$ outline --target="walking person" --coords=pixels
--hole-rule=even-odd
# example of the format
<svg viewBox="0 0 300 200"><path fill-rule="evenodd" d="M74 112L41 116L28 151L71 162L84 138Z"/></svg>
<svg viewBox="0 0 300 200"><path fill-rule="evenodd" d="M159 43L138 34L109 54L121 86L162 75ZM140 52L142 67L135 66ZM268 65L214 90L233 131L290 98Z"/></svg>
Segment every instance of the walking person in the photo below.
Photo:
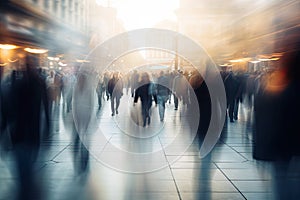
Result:
<svg viewBox="0 0 300 200"><path fill-rule="evenodd" d="M73 130L74 134L74 145L78 151L74 153L74 157L75 161L79 161L78 165L76 169L80 173L88 171L89 165L89 153L88 148L90 144L89 134L89 128L91 123L94 119L95 115L94 114L94 108L96 96L96 83L95 85L96 76L94 72L88 71L82 71L77 74L76 81L75 86L74 84L72 105L73 107L72 111L74 124Z"/></svg>
<svg viewBox="0 0 300 200"><path fill-rule="evenodd" d="M161 70L160 75L157 80L157 82L156 91L159 110L160 122L164 121L165 111L165 105L169 97L170 91L168 87L169 85L169 80L165 75L163 71L162 72Z"/></svg>
<svg viewBox="0 0 300 200"><path fill-rule="evenodd" d="M101 76L99 76L99 79L97 84L96 91L98 99L98 110L100 110L102 105L103 92L105 89L104 80L103 82L103 77Z"/></svg>
<svg viewBox="0 0 300 200"><path fill-rule="evenodd" d="M120 104L120 100L123 94L123 85L122 81L118 72L114 72L116 73L113 73L113 77L109 80L107 88L109 94L111 99L111 108L112 114L110 115L114 116L116 114L118 114L118 109Z"/></svg>
<svg viewBox="0 0 300 200"><path fill-rule="evenodd" d="M142 105L142 111L143 123L143 127L145 127L148 122L148 126L151 122L150 109L152 105L152 89L153 85L150 81L149 73L144 72L141 77L141 81L138 85L140 86L135 90L134 101L134 105L137 103L138 99L139 98L140 98Z"/></svg>
<svg viewBox="0 0 300 200"><path fill-rule="evenodd" d="M130 84L132 97L134 97L135 89L136 91L137 87L139 79L139 73L138 75L137 70L134 70L132 74L131 73L131 77Z"/></svg>
<svg viewBox="0 0 300 200"><path fill-rule="evenodd" d="M63 109L66 105L67 110L66 108L67 113L69 113L71 109L72 98L74 85L76 81L76 78L75 76L72 72L68 72L63 76L62 81L63 86L62 84L63 103Z"/></svg>
<svg viewBox="0 0 300 200"><path fill-rule="evenodd" d="M37 70L38 64L37 58L28 56L26 59L27 63L26 68L21 78L16 78L13 73L12 84L5 94L5 98L8 98L7 101L2 101L2 103L9 103L2 105L2 108L6 108L5 112L2 111L3 120L7 120L3 124L2 129L7 129L9 132L12 144L14 157L16 162L16 172L19 179L19 184L18 199L22 199L26 200L33 199L43 199L41 192L37 186L41 186L37 182L38 175L34 172L35 167L35 163L38 157L40 146L42 139L49 136L50 120L49 122L48 103L46 84L40 77ZM45 126L43 133L41 127ZM45 117L40 117L43 113Z"/></svg>
<svg viewBox="0 0 300 200"><path fill-rule="evenodd" d="M62 81L62 77L61 72L57 71L56 72L54 76L54 84L55 100L55 104L57 107L60 103L62 92L62 88L63 84Z"/></svg>
<svg viewBox="0 0 300 200"><path fill-rule="evenodd" d="M231 72L229 72L225 78L224 81L225 89L226 93L227 105L228 113L230 121L230 122L234 122L234 114L235 102L238 89L238 82L235 77L233 73Z"/></svg>
<svg viewBox="0 0 300 200"><path fill-rule="evenodd" d="M173 83L173 89L174 98L175 110L179 110L178 109L179 100L182 101L183 105L184 105L188 104L189 96L188 90L189 92L188 82L185 77L184 75L183 77L183 72L181 71L179 71L179 74L174 78Z"/></svg>
<svg viewBox="0 0 300 200"><path fill-rule="evenodd" d="M106 99L108 102L109 98L109 93L107 87L108 89L107 85L108 87L108 82L110 79L110 72L106 71L103 75L103 82L105 90Z"/></svg>
<svg viewBox="0 0 300 200"><path fill-rule="evenodd" d="M55 73L54 71L50 71L48 76L46 78L46 87L47 95L49 99L49 111L51 115L52 113L53 104L55 104L56 97L55 92L55 86L54 82L55 78Z"/></svg>

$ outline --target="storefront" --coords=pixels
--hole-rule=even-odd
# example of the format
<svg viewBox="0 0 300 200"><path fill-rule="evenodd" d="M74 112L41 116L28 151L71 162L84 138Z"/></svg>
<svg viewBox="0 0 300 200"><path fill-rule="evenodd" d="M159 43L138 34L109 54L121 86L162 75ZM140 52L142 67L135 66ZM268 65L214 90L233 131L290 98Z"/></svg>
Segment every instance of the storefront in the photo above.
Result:
<svg viewBox="0 0 300 200"><path fill-rule="evenodd" d="M42 67L49 67L50 60L46 57L54 57L69 58L82 59L87 53L88 37L82 33L73 29L73 28L61 23L46 13L33 6L31 6L23 2L5 0L1 2L0 15L0 63L2 67L7 66L22 67L23 61L27 54L38 54Z"/></svg>

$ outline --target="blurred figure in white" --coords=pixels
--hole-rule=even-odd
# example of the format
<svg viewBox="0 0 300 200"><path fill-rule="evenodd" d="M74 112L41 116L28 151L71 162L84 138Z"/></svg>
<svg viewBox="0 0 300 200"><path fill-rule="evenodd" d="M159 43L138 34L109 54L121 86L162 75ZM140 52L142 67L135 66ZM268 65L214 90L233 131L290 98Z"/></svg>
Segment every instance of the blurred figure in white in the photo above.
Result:
<svg viewBox="0 0 300 200"><path fill-rule="evenodd" d="M174 98L175 110L178 110L178 106L179 102L178 100L182 101L183 106L184 105L188 104L189 100L189 84L185 77L184 75L183 77L183 72L181 71L178 72L180 73L176 76L175 77L173 81L173 85L172 90L173 90Z"/></svg>
<svg viewBox="0 0 300 200"><path fill-rule="evenodd" d="M74 85L76 81L76 77L75 76L72 72L68 71L67 71L63 77L62 80L62 85L63 103L63 107L64 109L66 105L66 111L67 113L70 112L71 108L71 106L73 91Z"/></svg>
<svg viewBox="0 0 300 200"><path fill-rule="evenodd" d="M103 78L103 76L101 75L98 76L98 81L96 89L97 94L98 98L98 110L100 110L102 106L102 103L103 93L105 90L105 84Z"/></svg>
<svg viewBox="0 0 300 200"><path fill-rule="evenodd" d="M54 104L56 100L55 85L54 83L55 79L55 73L54 71L50 71L48 76L46 78L46 82L47 92L49 100L49 110L51 114L53 104Z"/></svg>
<svg viewBox="0 0 300 200"><path fill-rule="evenodd" d="M73 108L72 110L74 121L75 126L74 133L74 145L80 151L74 152L74 163L79 163L79 166L76 166L79 173L86 172L88 168L89 158L89 154L88 147L89 143L88 134L89 125L93 119L94 114L94 110L96 95L95 91L96 89L96 78L95 73L86 71L78 73L77 77L77 81L74 87L73 98L72 104Z"/></svg>

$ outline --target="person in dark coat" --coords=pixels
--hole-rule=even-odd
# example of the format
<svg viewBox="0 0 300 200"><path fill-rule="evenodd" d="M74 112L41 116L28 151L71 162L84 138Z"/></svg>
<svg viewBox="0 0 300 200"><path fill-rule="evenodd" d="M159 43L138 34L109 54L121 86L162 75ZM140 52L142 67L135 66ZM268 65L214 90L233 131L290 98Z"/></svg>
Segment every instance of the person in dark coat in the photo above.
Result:
<svg viewBox="0 0 300 200"><path fill-rule="evenodd" d="M254 110L255 122L253 138L253 157L258 160L270 161L274 169L274 173L272 179L274 183L277 199L300 199L299 185L300 183L299 159L300 153L300 128L299 124L300 120L300 67L300 27L294 27L279 34L283 34L277 38L276 52L283 52L278 62L278 68L270 69L260 80L260 86L254 102Z"/></svg>
<svg viewBox="0 0 300 200"><path fill-rule="evenodd" d="M198 139L199 141L199 145L201 145L207 133L211 119L211 100L208 88L206 83L200 73L196 70L195 70L189 80L189 82L192 88L195 95L196 95L196 99L199 107L200 117L199 126L197 132ZM189 106L190 112L194 112L195 109L191 106L190 108Z"/></svg>
<svg viewBox="0 0 300 200"><path fill-rule="evenodd" d="M244 102L244 95L246 86L246 82L247 78L245 74L243 72L239 71L235 76L237 84L237 91L235 97L234 107L233 116L234 120L238 120L238 116L239 104Z"/></svg>
<svg viewBox="0 0 300 200"><path fill-rule="evenodd" d="M114 76L109 80L107 88L108 92L110 96L111 102L111 106L112 116L114 116L116 114L118 114L118 109L120 104L120 100L123 94L123 84L118 72L116 72L112 75Z"/></svg>
<svg viewBox="0 0 300 200"><path fill-rule="evenodd" d="M145 127L148 122L148 126L151 122L150 109L152 105L152 97L153 85L150 81L150 78L148 73L143 73L141 77L141 81L138 85L139 87L135 90L134 101L134 106L136 102L137 104L138 99L140 98L142 105L142 111L143 123L143 127Z"/></svg>
<svg viewBox="0 0 300 200"><path fill-rule="evenodd" d="M20 187L20 199L37 199L41 198L38 193L35 182L33 168L34 170L34 162L36 161L39 151L41 138L48 136L49 126L48 100L47 95L46 85L39 75L37 69L37 61L35 57L27 57L27 66L26 71L23 72L23 76L20 78L13 77L12 82L8 96L12 100L8 103L13 105L9 106L10 110L3 114L10 116L4 118L8 121L5 121L6 127L1 128L9 128L16 164L17 173L20 179L19 189ZM45 132L41 133L41 126L44 125ZM41 117L43 112L45 117ZM6 104L1 106L6 107Z"/></svg>
<svg viewBox="0 0 300 200"><path fill-rule="evenodd" d="M238 82L234 76L235 75L231 72L229 72L226 76L224 80L225 89L226 93L227 105L228 113L230 120L230 122L234 122L234 114L235 102L238 89L239 85L238 86Z"/></svg>

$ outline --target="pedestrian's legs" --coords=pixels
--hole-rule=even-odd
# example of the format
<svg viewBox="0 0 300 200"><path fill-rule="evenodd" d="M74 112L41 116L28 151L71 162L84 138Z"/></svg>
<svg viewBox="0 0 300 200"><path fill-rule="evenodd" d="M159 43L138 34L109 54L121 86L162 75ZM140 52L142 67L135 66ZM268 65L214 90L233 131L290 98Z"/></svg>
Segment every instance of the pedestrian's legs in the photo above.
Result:
<svg viewBox="0 0 300 200"><path fill-rule="evenodd" d="M98 107L99 111L102 105L102 93L101 93L99 94L98 95L98 103L99 109Z"/></svg>
<svg viewBox="0 0 300 200"><path fill-rule="evenodd" d="M158 101L159 111L160 121L163 121L164 119L165 105L165 98L162 96L157 96Z"/></svg>
<svg viewBox="0 0 300 200"><path fill-rule="evenodd" d="M113 117L115 113L114 102L115 96L112 95L111 98L111 107L112 115Z"/></svg>
<svg viewBox="0 0 300 200"><path fill-rule="evenodd" d="M135 91L134 87L131 87L131 96L134 97L134 93Z"/></svg>
<svg viewBox="0 0 300 200"><path fill-rule="evenodd" d="M83 172L87 170L89 163L89 152L85 145L80 141L80 149L81 157L80 159L81 163L81 167L80 165L81 172Z"/></svg>
<svg viewBox="0 0 300 200"><path fill-rule="evenodd" d="M68 94L66 98L67 98L67 112L69 112L71 108L72 100L72 94L70 94L72 93Z"/></svg>
<svg viewBox="0 0 300 200"><path fill-rule="evenodd" d="M108 101L110 96L108 90L106 90L106 94L107 100Z"/></svg>
<svg viewBox="0 0 300 200"><path fill-rule="evenodd" d="M175 110L179 109L178 108L178 97L174 94L173 93L174 98Z"/></svg>
<svg viewBox="0 0 300 200"><path fill-rule="evenodd" d="M146 111L147 116L148 120L148 126L150 124L151 120L151 111L152 101L151 101L149 102L148 103L148 104L146 108L147 108Z"/></svg>
<svg viewBox="0 0 300 200"><path fill-rule="evenodd" d="M248 105L249 109L251 109L253 104L252 95L253 94L248 94Z"/></svg>
<svg viewBox="0 0 300 200"><path fill-rule="evenodd" d="M234 106L235 103L234 100L230 101L229 104L228 113L229 111L228 115L229 113L230 122L233 122L233 118Z"/></svg>
<svg viewBox="0 0 300 200"><path fill-rule="evenodd" d="M142 103L142 110L143 124L144 128L146 126L147 114L147 105L143 105Z"/></svg>
<svg viewBox="0 0 300 200"><path fill-rule="evenodd" d="M116 101L116 114L118 114L118 110L120 103L120 98L122 97L117 96L115 97Z"/></svg>
<svg viewBox="0 0 300 200"><path fill-rule="evenodd" d="M153 96L154 101L156 105L158 104L157 95L155 93Z"/></svg>
<svg viewBox="0 0 300 200"><path fill-rule="evenodd" d="M239 103L239 99L237 99L239 98L235 99L234 107L233 116L236 121L238 119L238 115Z"/></svg>

